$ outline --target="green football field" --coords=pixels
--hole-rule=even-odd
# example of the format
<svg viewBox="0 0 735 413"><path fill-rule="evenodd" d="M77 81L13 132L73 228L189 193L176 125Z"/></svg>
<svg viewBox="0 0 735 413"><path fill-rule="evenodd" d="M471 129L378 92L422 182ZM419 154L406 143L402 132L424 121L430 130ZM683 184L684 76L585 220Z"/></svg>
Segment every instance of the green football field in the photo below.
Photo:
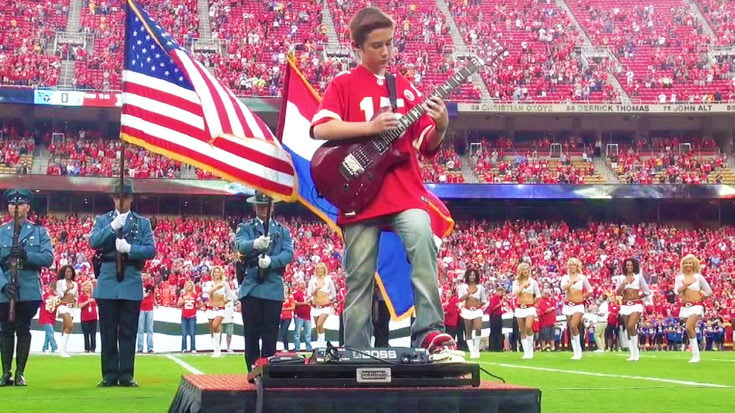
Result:
<svg viewBox="0 0 735 413"><path fill-rule="evenodd" d="M627 352L615 353L586 353L581 361L570 361L571 353L537 353L534 360L521 360L518 353L482 353L481 366L492 374L503 378L509 383L540 388L542 392L542 412L568 412L591 411L601 412L640 411L731 412L735 409L735 352L703 352L701 364L688 364L689 352L645 352L638 363L626 362ZM207 374L244 373L244 363L242 353L228 355L215 359L204 353L193 355L169 354L142 355L136 358L136 377L140 388L95 388L100 379L98 355L79 355L67 358L43 354L32 354L26 373L28 387L0 387L0 412L166 412L183 374L200 373ZM483 380L498 380L484 373Z"/></svg>

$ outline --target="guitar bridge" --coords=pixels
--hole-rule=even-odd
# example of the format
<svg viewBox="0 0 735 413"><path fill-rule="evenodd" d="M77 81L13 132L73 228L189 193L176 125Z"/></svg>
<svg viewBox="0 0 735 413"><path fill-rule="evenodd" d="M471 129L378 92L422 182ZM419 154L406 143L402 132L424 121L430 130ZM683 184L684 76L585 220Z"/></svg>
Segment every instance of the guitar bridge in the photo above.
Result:
<svg viewBox="0 0 735 413"><path fill-rule="evenodd" d="M340 165L340 170L342 174L345 178L350 179L354 178L364 172L364 167L354 155L350 153L343 160Z"/></svg>

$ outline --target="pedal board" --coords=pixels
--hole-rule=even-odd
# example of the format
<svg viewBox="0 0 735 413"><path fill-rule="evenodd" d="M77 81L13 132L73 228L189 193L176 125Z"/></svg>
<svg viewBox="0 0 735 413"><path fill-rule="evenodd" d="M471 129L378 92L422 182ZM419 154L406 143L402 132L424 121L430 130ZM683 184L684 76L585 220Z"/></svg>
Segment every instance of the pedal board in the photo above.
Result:
<svg viewBox="0 0 735 413"><path fill-rule="evenodd" d="M480 383L480 374L479 365L467 363L415 364L357 364L323 363L319 364L268 364L261 366L258 370L264 388L325 387L448 387L469 386L478 387Z"/></svg>
<svg viewBox="0 0 735 413"><path fill-rule="evenodd" d="M309 364L331 363L346 364L366 364L375 365L396 364L428 364L432 362L429 353L424 348L397 347L375 348L361 348L330 347L328 348L315 348L309 361Z"/></svg>

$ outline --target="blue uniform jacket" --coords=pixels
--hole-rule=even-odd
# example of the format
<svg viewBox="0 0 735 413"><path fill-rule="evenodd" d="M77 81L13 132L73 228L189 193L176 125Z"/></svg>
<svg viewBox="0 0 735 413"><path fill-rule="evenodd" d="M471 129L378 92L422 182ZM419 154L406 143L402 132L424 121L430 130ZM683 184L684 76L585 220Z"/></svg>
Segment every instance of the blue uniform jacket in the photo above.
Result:
<svg viewBox="0 0 735 413"><path fill-rule="evenodd" d="M93 296L97 299L117 299L139 301L143 299L143 290L141 273L142 265L145 261L154 257L156 252L155 242L149 219L131 211L123 228L123 236L131 245L128 261L138 261L141 267L131 264L126 265L124 279L119 282L116 277L116 250L115 245L116 235L110 224L115 216L115 210L95 218L95 223L89 238L91 248L103 251L101 270Z"/></svg>
<svg viewBox="0 0 735 413"><path fill-rule="evenodd" d="M238 298L249 296L265 299L280 301L284 301L283 282L283 274L288 263L292 261L294 255L292 238L289 230L275 220L271 220L269 231L271 242L270 246L266 254L271 257L271 264L263 282L258 284L258 266L257 261L260 251L253 249L253 240L264 234L264 228L261 221L255 218L239 225L235 237L235 248L245 257L246 267L246 275L239 289Z"/></svg>
<svg viewBox="0 0 735 413"><path fill-rule="evenodd" d="M19 267L17 278L18 291L16 297L16 301L42 301L42 288L40 278L40 268L50 266L53 262L53 249L49 235L45 228L26 220L21 225L18 241L27 253L27 261ZM5 270L13 239L13 224L12 220L0 227L0 261L3 265L4 270L0 275L0 290L10 282L10 272ZM0 302L9 302L8 297L4 294L0 294Z"/></svg>

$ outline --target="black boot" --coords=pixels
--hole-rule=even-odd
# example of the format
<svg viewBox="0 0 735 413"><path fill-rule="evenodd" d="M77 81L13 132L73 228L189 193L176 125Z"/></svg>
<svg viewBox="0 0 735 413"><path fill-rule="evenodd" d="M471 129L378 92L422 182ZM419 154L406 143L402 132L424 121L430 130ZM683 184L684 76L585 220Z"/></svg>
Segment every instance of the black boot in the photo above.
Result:
<svg viewBox="0 0 735 413"><path fill-rule="evenodd" d="M27 384L22 371L16 371L15 378L15 386L26 386Z"/></svg>
<svg viewBox="0 0 735 413"><path fill-rule="evenodd" d="M30 332L18 335L16 351L16 363L15 386L25 386L26 384L24 376L24 373L29 356L31 340Z"/></svg>
<svg viewBox="0 0 735 413"><path fill-rule="evenodd" d="M14 384L11 372L5 372L0 379L0 386L11 386Z"/></svg>
<svg viewBox="0 0 735 413"><path fill-rule="evenodd" d="M14 351L14 345L15 343L14 336L8 336L2 335L0 338L0 356L2 363L2 368L3 374L0 380L0 386L6 386L13 385L13 380L11 372L11 369Z"/></svg>

